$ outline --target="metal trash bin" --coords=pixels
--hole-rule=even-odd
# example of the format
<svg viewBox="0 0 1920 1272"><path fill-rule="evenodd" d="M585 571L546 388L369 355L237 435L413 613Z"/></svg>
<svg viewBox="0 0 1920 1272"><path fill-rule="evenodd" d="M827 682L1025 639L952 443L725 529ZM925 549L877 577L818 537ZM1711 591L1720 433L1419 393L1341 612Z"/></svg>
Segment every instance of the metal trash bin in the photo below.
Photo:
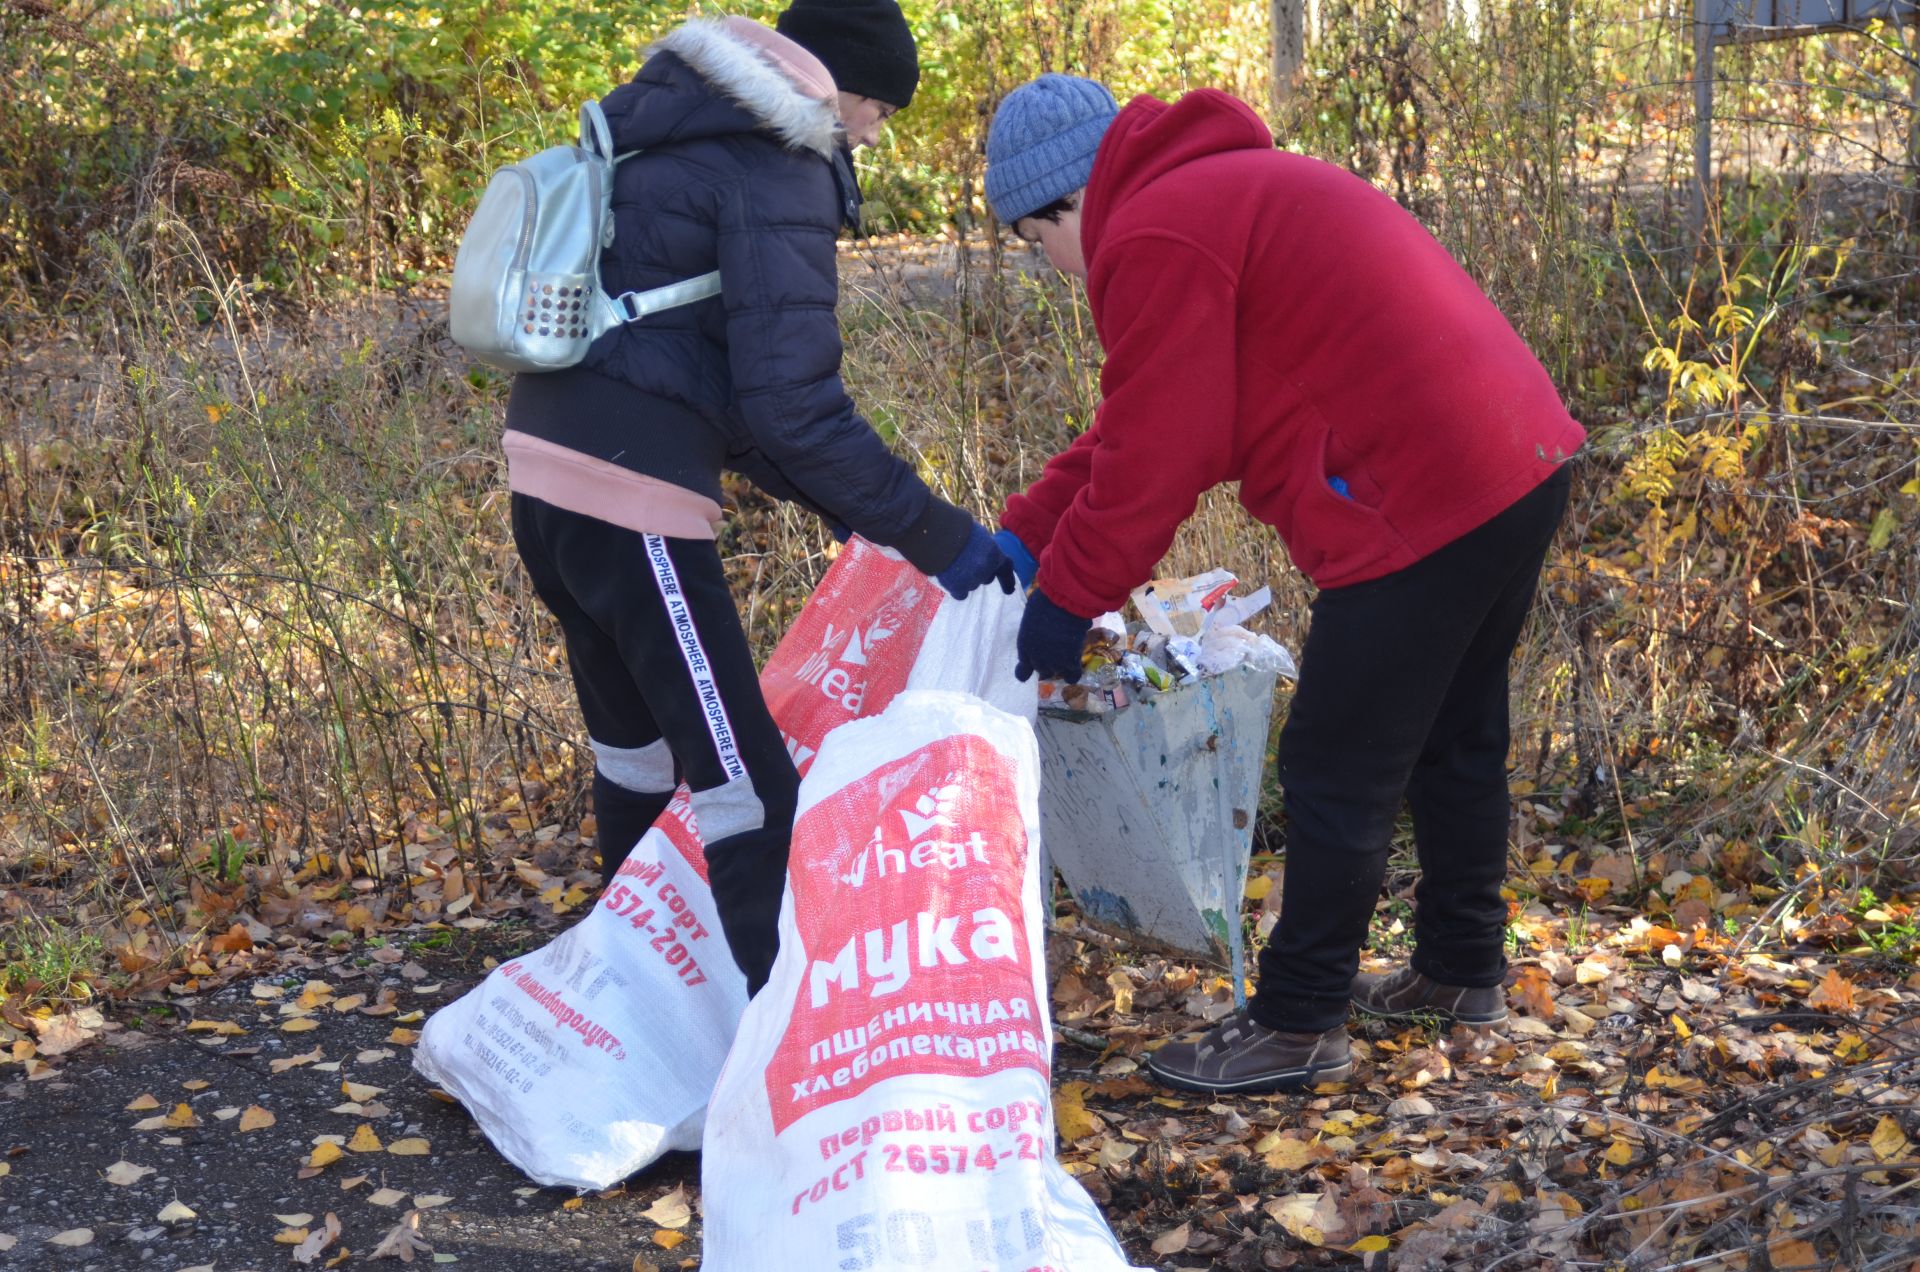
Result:
<svg viewBox="0 0 1920 1272"><path fill-rule="evenodd" d="M1041 709L1037 728L1042 766L1040 806L1043 843L1090 925L1161 952L1224 963L1232 973L1236 1003L1244 1001L1245 955L1240 916L1278 672L1243 665L1099 714L1049 706Z"/></svg>

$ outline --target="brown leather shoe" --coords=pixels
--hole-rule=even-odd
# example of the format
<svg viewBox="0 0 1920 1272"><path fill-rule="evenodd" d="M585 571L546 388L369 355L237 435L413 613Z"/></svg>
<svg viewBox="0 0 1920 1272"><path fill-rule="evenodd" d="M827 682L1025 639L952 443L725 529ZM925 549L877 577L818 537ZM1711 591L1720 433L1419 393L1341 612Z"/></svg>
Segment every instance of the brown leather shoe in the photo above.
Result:
<svg viewBox="0 0 1920 1272"><path fill-rule="evenodd" d="M1192 1041L1168 1043L1149 1055L1146 1066L1160 1081L1180 1089L1203 1092L1257 1092L1296 1091L1327 1083L1345 1082L1352 1070L1348 1035L1344 1025L1322 1033L1288 1033L1269 1029L1252 1021L1243 1010L1233 1013Z"/></svg>
<svg viewBox="0 0 1920 1272"><path fill-rule="evenodd" d="M1434 1016L1468 1025L1493 1025L1508 1019L1508 1010L1504 986L1475 988L1441 985L1407 966L1389 974L1360 973L1351 984L1350 995L1355 1006L1369 1015L1389 1019L1406 1019L1422 1016Z"/></svg>

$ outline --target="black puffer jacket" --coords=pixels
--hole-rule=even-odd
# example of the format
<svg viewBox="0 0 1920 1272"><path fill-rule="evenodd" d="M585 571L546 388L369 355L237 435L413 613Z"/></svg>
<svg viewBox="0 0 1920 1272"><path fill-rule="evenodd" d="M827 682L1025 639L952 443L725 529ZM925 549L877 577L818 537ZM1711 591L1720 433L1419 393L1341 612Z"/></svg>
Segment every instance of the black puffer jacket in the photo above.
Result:
<svg viewBox="0 0 1920 1272"><path fill-rule="evenodd" d="M971 529L971 517L932 495L908 463L893 454L856 410L841 383L835 241L845 216L857 202L849 170L836 177L837 138L832 103L809 97L766 55L717 22L695 20L664 38L633 80L603 99L617 152L640 151L618 167L613 202L616 238L602 257L602 283L610 295L660 286L719 269L722 295L650 316L600 338L579 370L518 377L509 407L508 428L717 499L719 470L733 468L778 497L797 500L933 573L949 565ZM610 409L625 389L633 390L630 410Z"/></svg>

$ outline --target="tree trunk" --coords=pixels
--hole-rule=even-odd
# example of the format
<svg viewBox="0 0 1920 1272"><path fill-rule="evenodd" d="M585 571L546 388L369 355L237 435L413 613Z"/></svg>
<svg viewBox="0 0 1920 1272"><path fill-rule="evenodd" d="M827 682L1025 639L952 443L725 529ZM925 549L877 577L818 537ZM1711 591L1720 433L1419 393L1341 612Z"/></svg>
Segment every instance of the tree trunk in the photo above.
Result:
<svg viewBox="0 0 1920 1272"><path fill-rule="evenodd" d="M1272 36L1272 103L1276 113L1297 88L1305 56L1308 0L1271 0Z"/></svg>

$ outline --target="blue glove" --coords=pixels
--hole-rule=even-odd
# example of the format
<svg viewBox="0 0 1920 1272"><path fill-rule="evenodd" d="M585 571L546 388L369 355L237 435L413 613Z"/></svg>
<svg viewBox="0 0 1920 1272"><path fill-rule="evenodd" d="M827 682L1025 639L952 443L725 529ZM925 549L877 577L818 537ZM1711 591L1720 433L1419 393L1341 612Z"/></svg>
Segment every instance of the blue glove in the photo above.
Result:
<svg viewBox="0 0 1920 1272"><path fill-rule="evenodd" d="M985 529L976 522L954 561L936 576L938 584L956 600L963 600L975 589L994 579L1000 582L1003 593L1011 594L1015 586L1015 573L1013 565Z"/></svg>
<svg viewBox="0 0 1920 1272"><path fill-rule="evenodd" d="M992 536L993 540L1001 549L1012 564L1021 589L1031 588L1037 572L1037 562L1025 545L1011 530L1001 529Z"/></svg>
<svg viewBox="0 0 1920 1272"><path fill-rule="evenodd" d="M1016 679L1024 682L1037 671L1043 679L1079 680L1082 668L1081 660L1087 633L1093 623L1091 619L1073 614L1061 608L1039 590L1029 592L1017 639Z"/></svg>

